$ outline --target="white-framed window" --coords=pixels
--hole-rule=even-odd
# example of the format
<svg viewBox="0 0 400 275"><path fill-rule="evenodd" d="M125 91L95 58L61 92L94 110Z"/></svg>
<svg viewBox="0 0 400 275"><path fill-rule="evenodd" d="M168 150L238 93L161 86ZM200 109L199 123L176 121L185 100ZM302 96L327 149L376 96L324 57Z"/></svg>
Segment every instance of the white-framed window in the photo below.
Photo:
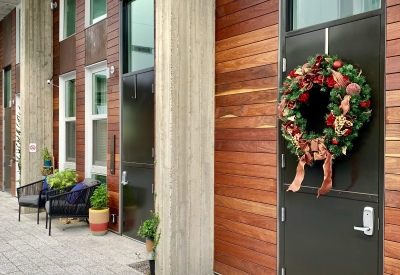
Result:
<svg viewBox="0 0 400 275"><path fill-rule="evenodd" d="M108 77L106 61L104 61L99 63L86 67L85 72L85 151L85 177L91 178L95 175L107 175L107 144L108 140L107 136L107 75Z"/></svg>
<svg viewBox="0 0 400 275"><path fill-rule="evenodd" d="M59 94L59 165L60 169L67 169L67 168L75 170L76 168L76 72L70 72L59 77L60 81Z"/></svg>
<svg viewBox="0 0 400 275"><path fill-rule="evenodd" d="M60 14L59 35L59 40L61 41L76 33L76 0L60 0Z"/></svg>
<svg viewBox="0 0 400 275"><path fill-rule="evenodd" d="M107 0L85 0L85 26L88 27L106 18L107 16Z"/></svg>
<svg viewBox="0 0 400 275"><path fill-rule="evenodd" d="M12 99L11 100L12 92L12 82L11 69L11 65L3 70L3 106L4 108L8 108L12 106L11 105Z"/></svg>
<svg viewBox="0 0 400 275"><path fill-rule="evenodd" d="M20 37L21 31L20 33L21 19L21 4L19 4L16 8L16 64L19 64L20 62L20 41L21 41Z"/></svg>

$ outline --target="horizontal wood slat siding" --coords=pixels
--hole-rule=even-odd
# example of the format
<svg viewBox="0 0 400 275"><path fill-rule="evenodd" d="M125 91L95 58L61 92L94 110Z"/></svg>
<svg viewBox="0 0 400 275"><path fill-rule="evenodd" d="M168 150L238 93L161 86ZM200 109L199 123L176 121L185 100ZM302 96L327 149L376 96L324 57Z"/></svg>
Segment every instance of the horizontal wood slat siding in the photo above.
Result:
<svg viewBox="0 0 400 275"><path fill-rule="evenodd" d="M385 223L384 228L385 232L384 251L384 270L385 274L400 274L400 176L400 121L399 117L400 113L400 83L399 79L400 73L400 0L387 0L387 37L386 45L387 49L386 62L386 104L385 163Z"/></svg>
<svg viewBox="0 0 400 275"><path fill-rule="evenodd" d="M276 206L277 202L276 185L276 162L277 142L276 115L277 103L278 11L278 0L216 0L216 59L215 126L215 246L214 270L222 275L239 274L276 274L277 235L276 230Z"/></svg>

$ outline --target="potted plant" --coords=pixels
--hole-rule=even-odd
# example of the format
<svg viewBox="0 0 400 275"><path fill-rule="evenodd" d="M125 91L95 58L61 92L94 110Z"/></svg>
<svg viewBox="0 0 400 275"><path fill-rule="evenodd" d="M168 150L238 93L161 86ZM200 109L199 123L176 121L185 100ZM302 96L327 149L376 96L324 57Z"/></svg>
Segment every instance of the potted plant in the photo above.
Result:
<svg viewBox="0 0 400 275"><path fill-rule="evenodd" d="M107 207L108 193L106 184L103 183L96 188L92 195L90 199L91 204L91 208L89 210L89 222L91 231L94 236L99 236L104 235L108 232L109 218L109 208Z"/></svg>
<svg viewBox="0 0 400 275"><path fill-rule="evenodd" d="M52 174L52 168L50 167L43 167L41 170L42 178L45 179L46 177L47 176Z"/></svg>
<svg viewBox="0 0 400 275"><path fill-rule="evenodd" d="M57 169L56 169L53 174L47 177L47 181L51 189L59 189L75 185L77 183L78 179L78 174L74 171L70 169L62 170L61 171Z"/></svg>
<svg viewBox="0 0 400 275"><path fill-rule="evenodd" d="M49 149L46 147L45 147L42 152L42 153L44 160L44 166L49 167L51 166L51 155Z"/></svg>
<svg viewBox="0 0 400 275"><path fill-rule="evenodd" d="M157 233L157 229L160 222L160 220L159 215L155 213L152 211L150 211L152 216L152 218L144 221L142 225L139 228L137 235L143 238L146 238L146 244L147 252L149 253L154 252L158 239Z"/></svg>

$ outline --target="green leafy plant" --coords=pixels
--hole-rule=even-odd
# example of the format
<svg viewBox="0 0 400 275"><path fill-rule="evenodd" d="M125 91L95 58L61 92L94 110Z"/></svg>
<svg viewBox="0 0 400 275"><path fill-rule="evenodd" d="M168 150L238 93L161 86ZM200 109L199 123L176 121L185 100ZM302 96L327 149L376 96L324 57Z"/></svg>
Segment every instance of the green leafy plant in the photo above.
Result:
<svg viewBox="0 0 400 275"><path fill-rule="evenodd" d="M46 147L45 147L42 152L42 153L44 160L49 161L51 160L51 154L48 148Z"/></svg>
<svg viewBox="0 0 400 275"><path fill-rule="evenodd" d="M108 193L106 184L103 183L96 188L93 194L90 199L92 209L102 209L107 207L107 200L109 195Z"/></svg>
<svg viewBox="0 0 400 275"><path fill-rule="evenodd" d="M137 235L143 238L147 238L155 240L157 236L156 235L157 229L160 222L160 219L158 214L153 212L154 211L150 211L152 216L152 219L145 220L141 226L139 228Z"/></svg>
<svg viewBox="0 0 400 275"><path fill-rule="evenodd" d="M51 189L55 189L64 188L70 186L75 185L78 180L78 175L75 171L68 169L60 171L61 170L56 169L53 175L49 176L47 179L47 181Z"/></svg>

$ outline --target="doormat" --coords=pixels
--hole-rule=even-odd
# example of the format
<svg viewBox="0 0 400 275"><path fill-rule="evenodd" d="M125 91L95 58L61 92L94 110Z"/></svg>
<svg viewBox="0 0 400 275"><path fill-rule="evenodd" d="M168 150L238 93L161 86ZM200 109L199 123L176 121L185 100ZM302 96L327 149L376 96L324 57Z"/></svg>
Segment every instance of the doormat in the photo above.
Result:
<svg viewBox="0 0 400 275"><path fill-rule="evenodd" d="M149 275L150 273L150 268L149 261L147 260L143 260L145 261L142 261L130 264L128 266L146 275Z"/></svg>

